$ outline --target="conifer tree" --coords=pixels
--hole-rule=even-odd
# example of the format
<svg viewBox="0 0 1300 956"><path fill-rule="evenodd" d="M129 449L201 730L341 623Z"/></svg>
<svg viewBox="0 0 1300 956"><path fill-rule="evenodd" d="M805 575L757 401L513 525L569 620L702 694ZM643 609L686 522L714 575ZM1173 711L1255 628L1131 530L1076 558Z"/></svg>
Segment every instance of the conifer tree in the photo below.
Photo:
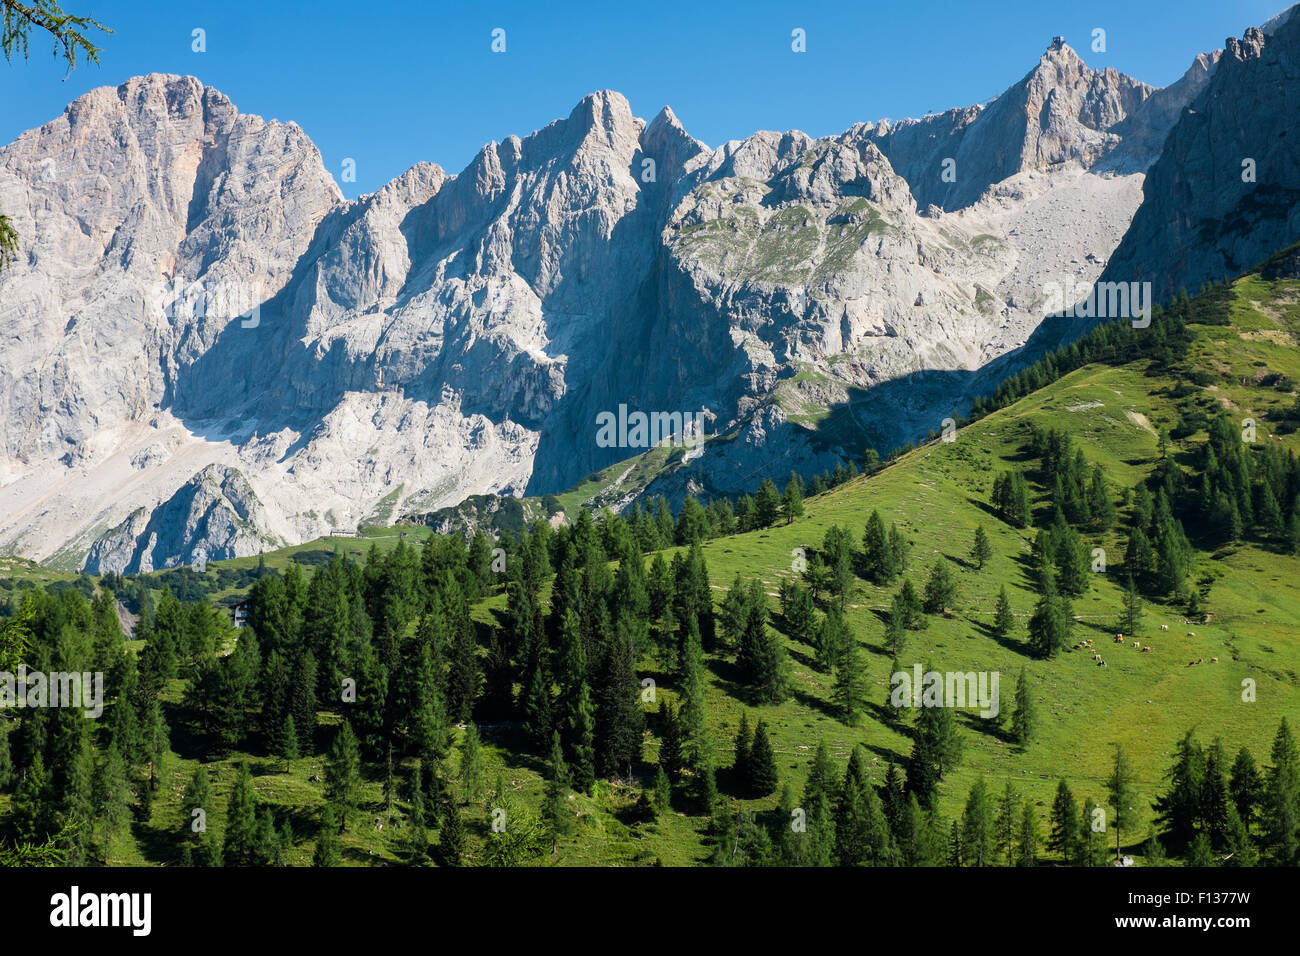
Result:
<svg viewBox="0 0 1300 956"><path fill-rule="evenodd" d="M324 765L324 785L326 799L337 806L341 823L345 828L348 814L358 807L361 793L361 758L357 739L349 722L345 720L336 735Z"/></svg>
<svg viewBox="0 0 1300 956"><path fill-rule="evenodd" d="M315 755L314 740L317 725L317 701L316 697L317 669L314 654L310 651L305 651L296 661L293 668L291 707L295 729L298 735L300 756L311 756Z"/></svg>
<svg viewBox="0 0 1300 956"><path fill-rule="evenodd" d="M523 704L525 729L534 753L545 753L554 730L554 710L551 687L551 678L544 665L540 664L531 669L531 674L527 681Z"/></svg>
<svg viewBox="0 0 1300 956"><path fill-rule="evenodd" d="M1012 735L1021 748L1027 747L1034 734L1036 719L1034 704L1027 677L1026 669L1022 666L1017 682L1012 720Z"/></svg>
<svg viewBox="0 0 1300 956"><path fill-rule="evenodd" d="M1107 789L1110 804L1115 810L1113 821L1116 839L1116 860L1121 859L1121 839L1123 829L1131 824L1136 796L1132 769L1121 746L1116 745L1112 773L1107 782Z"/></svg>
<svg viewBox="0 0 1300 956"><path fill-rule="evenodd" d="M96 824L103 836L104 863L108 863L110 846L113 838L127 826L129 811L128 802L129 798L126 771L122 758L116 746L110 742L106 749L93 785L93 797ZM214 852L213 856L219 863L219 854ZM207 865L196 860L196 865Z"/></svg>
<svg viewBox="0 0 1300 956"><path fill-rule="evenodd" d="M483 791L483 764L480 735L476 724L469 722L465 728L460 747L459 779L464 800L470 802L480 799Z"/></svg>
<svg viewBox="0 0 1300 956"><path fill-rule="evenodd" d="M438 854L440 865L454 867L462 865L466 852L467 838L463 819L459 808L454 800L449 799L442 802L439 820L439 831Z"/></svg>
<svg viewBox="0 0 1300 956"><path fill-rule="evenodd" d="M1247 868L1256 866L1259 861L1259 852L1252 839L1247 826L1238 813L1234 805L1227 804L1227 820L1225 830L1225 847L1227 854L1224 861L1224 865Z"/></svg>
<svg viewBox="0 0 1300 956"><path fill-rule="evenodd" d="M827 672L831 671L841 660L851 638L847 624L841 611L836 605L831 604L817 627L816 646L816 660L818 667Z"/></svg>
<svg viewBox="0 0 1300 956"><path fill-rule="evenodd" d="M932 736L921 732L918 726L918 732L915 736L907 767L907 791L915 796L922 806L927 808L932 805L939 778L938 767L938 758L935 752L935 742Z"/></svg>
<svg viewBox="0 0 1300 956"><path fill-rule="evenodd" d="M322 811L321 822L311 864L316 867L335 867L341 864L341 843L339 833L339 819L341 815L332 803L327 803Z"/></svg>
<svg viewBox="0 0 1300 956"><path fill-rule="evenodd" d="M1210 837L1212 847L1218 850L1223 849L1226 844L1231 804L1231 799L1227 777L1228 768L1222 740L1217 738L1206 751L1205 768L1199 800L1198 820L1201 828Z"/></svg>
<svg viewBox="0 0 1300 956"><path fill-rule="evenodd" d="M1020 799L1008 780L1005 784L1003 794L998 803L995 824L996 839L998 847L1002 853L1004 865L1014 865L1018 830L1020 823Z"/></svg>
<svg viewBox="0 0 1300 956"><path fill-rule="evenodd" d="M993 812L983 780L977 779L968 796L961 823L961 854L964 865L980 867L994 865L994 821Z"/></svg>
<svg viewBox="0 0 1300 956"><path fill-rule="evenodd" d="M259 846L259 838L256 815L256 798L247 761L240 763L228 803L222 858L227 866L246 866L255 864Z"/></svg>
<svg viewBox="0 0 1300 956"><path fill-rule="evenodd" d="M285 771L288 772L291 768L292 761L299 758L298 745L298 738L291 712L286 712L275 742L275 753L285 761Z"/></svg>
<svg viewBox="0 0 1300 956"><path fill-rule="evenodd" d="M961 758L963 747L952 708L945 706L923 706L918 709L917 738L926 740L927 751L934 763L935 780L941 779L944 773L955 767Z"/></svg>
<svg viewBox="0 0 1300 956"><path fill-rule="evenodd" d="M1285 716L1281 721L1271 749L1270 764L1265 778L1262 821L1265 838L1273 861L1278 865L1289 866L1300 862L1300 753Z"/></svg>
<svg viewBox="0 0 1300 956"><path fill-rule="evenodd" d="M874 509L867 522L863 535L863 569L865 577L878 584L887 583L898 572L893 566L893 554L890 546L888 534L879 511Z"/></svg>
<svg viewBox="0 0 1300 956"><path fill-rule="evenodd" d="M889 564L887 570L887 580L891 580L899 574L903 573L907 569L908 563L909 544L895 524L891 523L889 534Z"/></svg>
<svg viewBox="0 0 1300 956"><path fill-rule="evenodd" d="M843 610L853 584L853 553L852 540L848 531L833 524L825 534L821 551L828 571L829 590L838 600L839 608Z"/></svg>
<svg viewBox="0 0 1300 956"><path fill-rule="evenodd" d="M783 594L782 615L789 635L792 640L807 644L813 643L813 636L816 629L815 611L811 596L807 589L791 581Z"/></svg>
<svg viewBox="0 0 1300 956"><path fill-rule="evenodd" d="M677 780L684 765L679 723L676 709L669 701L661 699L658 713L656 718L660 737L658 764L671 781Z"/></svg>
<svg viewBox="0 0 1300 956"><path fill-rule="evenodd" d="M412 861L417 865L423 864L428 854L429 843L428 834L428 815L425 795L426 791L423 760L417 762L409 783L410 791L410 810L407 839L410 847Z"/></svg>
<svg viewBox="0 0 1300 956"><path fill-rule="evenodd" d="M559 837L569 834L573 828L573 816L568 807L568 797L570 785L570 776L563 757L563 751L559 734L555 732L552 736L552 742L548 764L548 776L544 799L543 819L552 836L552 851L557 846Z"/></svg>
<svg viewBox="0 0 1300 956"><path fill-rule="evenodd" d="M789 665L784 643L767 625L766 600L760 583L755 581L737 658L737 663L758 700L773 704L782 702L789 694Z"/></svg>
<svg viewBox="0 0 1300 956"><path fill-rule="evenodd" d="M181 805L184 812L186 843L191 852L191 863L196 866L221 866L221 850L216 844L210 828L216 818L206 769L200 764L195 769L183 795ZM116 789L116 784L109 784L108 790Z"/></svg>
<svg viewBox="0 0 1300 956"><path fill-rule="evenodd" d="M866 679L859 646L856 638L848 634L836 669L833 697L843 722L850 727L858 723L863 709L866 689Z"/></svg>
<svg viewBox="0 0 1300 956"><path fill-rule="evenodd" d="M774 482L769 478L763 478L760 487L754 498L754 519L757 527L765 528L770 526L776 521L780 507L781 499Z"/></svg>
<svg viewBox="0 0 1300 956"><path fill-rule="evenodd" d="M978 569L982 570L986 561L993 555L993 550L982 524L977 526L974 537L974 541L970 555L972 559L976 564Z"/></svg>
<svg viewBox="0 0 1300 956"><path fill-rule="evenodd" d="M748 723L747 714L742 710L735 741L732 769L732 775L742 789L748 789L750 781L750 759L753 742L753 735Z"/></svg>
<svg viewBox="0 0 1300 956"><path fill-rule="evenodd" d="M905 614L900 605L899 598L895 596L890 609L886 614L884 640L885 646L896 660L904 652L907 642L907 634L905 624Z"/></svg>
<svg viewBox="0 0 1300 956"><path fill-rule="evenodd" d="M802 491L794 475L786 486L782 499L781 511L789 525L795 518L803 517L804 510Z"/></svg>
<svg viewBox="0 0 1300 956"><path fill-rule="evenodd" d="M1156 798L1154 806L1163 834L1169 837L1171 849L1180 852L1187 847L1196 831L1199 814L1199 801L1203 786L1205 762L1204 753L1190 730L1175 747L1173 764L1166 774L1169 784L1167 791Z"/></svg>
<svg viewBox="0 0 1300 956"><path fill-rule="evenodd" d="M903 808L907 801L907 797L904 787L904 781L894 761L891 758L886 774L884 785L881 792L882 803L884 811L893 831L897 833Z"/></svg>
<svg viewBox="0 0 1300 956"><path fill-rule="evenodd" d="M1055 576L1049 566L1044 566L1041 581L1040 598L1030 619L1028 626L1029 643L1032 650L1041 658L1051 658L1065 646L1069 635L1070 623L1065 603L1056 590Z"/></svg>
<svg viewBox="0 0 1300 956"><path fill-rule="evenodd" d="M955 606L957 592L957 584L945 559L939 558L933 564L924 589L923 610L929 613L940 613Z"/></svg>
<svg viewBox="0 0 1300 956"><path fill-rule="evenodd" d="M1186 864L1190 867L1208 867L1213 865L1214 861L1210 840L1205 833L1197 831L1190 844L1186 856Z"/></svg>
<svg viewBox="0 0 1300 956"><path fill-rule="evenodd" d="M1063 594L1075 597L1085 594L1090 586L1090 577L1091 573L1088 553L1084 546L1082 537L1071 527L1061 523L1054 530L1058 576L1057 585Z"/></svg>
<svg viewBox="0 0 1300 956"><path fill-rule="evenodd" d="M1241 820L1249 828L1254 823L1263 795L1263 781L1250 751L1244 745L1238 753L1230 772L1229 787L1234 806Z"/></svg>
<svg viewBox="0 0 1300 956"><path fill-rule="evenodd" d="M993 625L993 633L1000 638L1006 638L1013 632L1015 625L1014 614L1004 584L1000 590L995 610Z"/></svg>
<svg viewBox="0 0 1300 956"><path fill-rule="evenodd" d="M1065 865L1078 865L1078 843L1081 825L1078 807L1065 779L1058 781L1058 787L1050 814L1050 829L1047 845L1048 851L1059 852Z"/></svg>
<svg viewBox="0 0 1300 956"><path fill-rule="evenodd" d="M1142 617L1142 600L1137 590L1133 576L1130 572L1126 577L1120 625L1121 634L1130 635L1136 634Z"/></svg>
<svg viewBox="0 0 1300 956"><path fill-rule="evenodd" d="M607 652L597 699L596 749L598 770L603 776L612 777L641 760L644 714L640 702L640 686L635 673L635 654L632 637L620 623L619 632L615 635Z"/></svg>
<svg viewBox="0 0 1300 956"><path fill-rule="evenodd" d="M775 760L775 755L769 739L766 723L761 718L754 732L753 743L747 764L748 774L748 789L754 796L761 797L775 792L778 781L778 773Z"/></svg>
<svg viewBox="0 0 1300 956"><path fill-rule="evenodd" d="M703 669L703 657L697 632L692 628L684 645L682 655L681 706L674 721L682 763L698 775L704 767L712 762L705 718L705 699Z"/></svg>
<svg viewBox="0 0 1300 956"><path fill-rule="evenodd" d="M671 811L671 783L662 763L656 769L653 794L653 805L657 815L661 816L665 815Z"/></svg>
<svg viewBox="0 0 1300 956"><path fill-rule="evenodd" d="M482 687L483 677L478 657L478 647L471 627L457 626L453 630L447 681L447 711L451 720L457 723L465 723L469 721Z"/></svg>
<svg viewBox="0 0 1300 956"><path fill-rule="evenodd" d="M1105 816L1104 809L1100 807L1091 799L1085 799L1079 818L1080 826L1078 842L1078 866L1096 867L1105 865L1107 854L1105 843Z"/></svg>
<svg viewBox="0 0 1300 956"><path fill-rule="evenodd" d="M923 629L926 623L922 613L923 607L920 597L909 579L904 580L894 600L894 609L901 615L904 625L907 629L916 630Z"/></svg>
<svg viewBox="0 0 1300 956"><path fill-rule="evenodd" d="M835 815L835 846L840 866L890 865L893 853L888 825L881 802L868 778L861 747L855 747L845 772Z"/></svg>

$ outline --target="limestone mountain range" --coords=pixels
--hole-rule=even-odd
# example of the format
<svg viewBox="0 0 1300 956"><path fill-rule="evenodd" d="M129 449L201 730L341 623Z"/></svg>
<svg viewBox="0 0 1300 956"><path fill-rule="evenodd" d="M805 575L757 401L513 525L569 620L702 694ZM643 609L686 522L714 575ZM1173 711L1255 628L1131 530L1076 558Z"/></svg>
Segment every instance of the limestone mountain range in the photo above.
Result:
<svg viewBox="0 0 1300 956"><path fill-rule="evenodd" d="M21 259L0 275L0 550L77 568L136 571L233 556L456 504L472 494L553 494L642 449L598 444L596 416L619 408L706 415L708 442L685 450L648 486L606 489L615 505L643 494L736 494L768 476L818 472L870 445L884 451L929 432L1034 349L1048 281L1092 282L1103 274L1155 281L1162 292L1233 269L1296 238L1295 162L1283 144L1259 151L1261 192L1251 201L1189 158L1207 141L1252 150L1263 129L1294 131L1298 18L1282 17L1218 53L1197 55L1181 81L1159 90L1112 70L1091 70L1069 46L1054 42L1027 75L992 102L913 120L859 124L834 137L764 131L711 148L693 138L667 107L645 123L618 92L598 91L542 130L488 144L459 175L421 162L374 193L346 201L300 127L239 113L226 97L192 77L152 74L86 93L57 118L0 149L0 205L22 237ZM1254 201L1255 218L1207 232L1205 219ZM1187 195L1192 174L1223 183L1210 195Z"/></svg>

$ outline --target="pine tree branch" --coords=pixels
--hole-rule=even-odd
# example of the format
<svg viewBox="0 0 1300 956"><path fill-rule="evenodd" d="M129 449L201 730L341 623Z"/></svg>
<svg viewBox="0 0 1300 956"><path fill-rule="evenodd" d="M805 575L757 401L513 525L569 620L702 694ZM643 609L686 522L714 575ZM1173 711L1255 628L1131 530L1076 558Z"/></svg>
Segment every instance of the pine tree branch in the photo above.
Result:
<svg viewBox="0 0 1300 956"><path fill-rule="evenodd" d="M25 60L28 56L30 35L33 29L43 30L54 38L54 55L62 54L69 64L69 72L75 68L79 51L92 62L99 63L100 48L94 45L83 31L95 29L108 34L114 32L97 21L90 18L64 13L56 0L37 0L30 5L13 0L0 0L3 11L3 31L0 35L0 46L7 60L11 60L15 51L20 52Z"/></svg>

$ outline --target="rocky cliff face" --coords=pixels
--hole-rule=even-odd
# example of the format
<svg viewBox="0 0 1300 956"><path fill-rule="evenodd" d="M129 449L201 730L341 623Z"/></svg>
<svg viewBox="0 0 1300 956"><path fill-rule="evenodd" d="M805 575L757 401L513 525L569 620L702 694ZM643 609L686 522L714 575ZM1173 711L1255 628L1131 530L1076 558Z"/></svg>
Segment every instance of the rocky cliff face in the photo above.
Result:
<svg viewBox="0 0 1300 956"><path fill-rule="evenodd" d="M1109 71L1091 72L1068 47L1059 47L994 104L892 126L859 125L833 138L765 132L712 149L690 137L668 108L646 125L617 92L592 93L567 117L529 135L489 144L459 176L422 162L373 194L344 202L301 129L238 114L226 98L189 77L151 76L85 95L56 120L0 150L0 207L15 218L26 258L0 277L5 336L0 343L0 547L90 570L143 569L230 555L455 504L470 495L557 492L643 448L598 440L599 416L619 410L700 415L711 441L685 451L652 492L740 492L763 476L824 469L869 444L884 450L934 428L963 401L963 381L1027 340L1042 317L1042 283L1067 271L1079 281L1095 280L1135 211L1151 146L1214 69L1213 59L1164 92ZM957 182L935 184L936 157L956 157Z"/></svg>
<svg viewBox="0 0 1300 956"><path fill-rule="evenodd" d="M1300 237L1300 87L1300 18L1288 12L1266 25L1269 32L1252 27L1241 39L1229 38L1215 73L1191 102L1183 107L1145 183L1143 201L1128 232L1105 271L1107 280L1152 282L1157 298L1166 300L1183 287L1193 293L1204 283L1238 275Z"/></svg>
<svg viewBox="0 0 1300 956"><path fill-rule="evenodd" d="M933 205L949 211L973 205L990 187L1026 170L1045 172L1072 162L1090 168L1123 141L1116 128L1142 114L1142 106L1156 90L1112 69L1093 71L1068 45L1054 42L1027 76L985 106L952 110L918 119L862 127L909 183L922 207ZM1163 116L1153 115L1136 125L1156 141L1169 127L1160 128Z"/></svg>

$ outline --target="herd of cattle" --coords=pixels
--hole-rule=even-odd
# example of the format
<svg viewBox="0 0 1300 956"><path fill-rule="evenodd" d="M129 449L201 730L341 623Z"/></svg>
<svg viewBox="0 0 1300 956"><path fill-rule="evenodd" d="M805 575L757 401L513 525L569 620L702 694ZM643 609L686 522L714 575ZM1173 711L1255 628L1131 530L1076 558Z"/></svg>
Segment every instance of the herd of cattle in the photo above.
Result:
<svg viewBox="0 0 1300 956"><path fill-rule="evenodd" d="M1074 650L1085 650L1091 652L1093 661L1100 667L1106 667L1106 662L1095 648L1093 639L1089 638L1072 645ZM1154 651L1152 646L1142 644L1137 640L1130 637L1127 641L1123 633L1117 633L1114 638L1114 644L1126 644L1145 653ZM1204 663L1204 657L1187 663L1189 667ZM1162 631L1168 631L1169 627L1166 623L1159 626ZM1219 663L1219 657L1211 657L1210 663ZM1187 637L1192 638L1196 636L1194 632L1188 630Z"/></svg>

